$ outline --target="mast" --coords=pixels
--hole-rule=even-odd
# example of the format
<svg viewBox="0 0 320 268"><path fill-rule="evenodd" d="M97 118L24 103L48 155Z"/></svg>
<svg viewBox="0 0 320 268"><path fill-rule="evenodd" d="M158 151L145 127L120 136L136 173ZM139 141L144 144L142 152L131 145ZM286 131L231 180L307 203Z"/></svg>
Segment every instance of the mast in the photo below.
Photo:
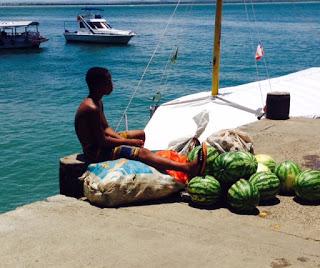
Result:
<svg viewBox="0 0 320 268"><path fill-rule="evenodd" d="M220 48L221 30L222 10L222 8L223 0L216 0L216 5L215 26L214 42L213 57L213 62L212 83L212 96L214 96L218 95L219 83L220 60Z"/></svg>

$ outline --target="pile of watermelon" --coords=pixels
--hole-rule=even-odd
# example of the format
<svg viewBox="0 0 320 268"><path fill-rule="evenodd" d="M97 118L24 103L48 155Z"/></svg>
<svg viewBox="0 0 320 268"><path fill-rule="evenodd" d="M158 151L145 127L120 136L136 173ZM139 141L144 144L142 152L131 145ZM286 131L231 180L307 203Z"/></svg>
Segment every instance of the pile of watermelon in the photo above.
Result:
<svg viewBox="0 0 320 268"><path fill-rule="evenodd" d="M279 193L289 195L294 194L303 200L307 201L316 202L320 202L320 170L308 170L302 171L300 166L296 163L290 160L278 163L270 156L265 154L254 155L248 152L239 151L227 152L220 154L214 147L208 146L208 152L206 174L204 177L197 176L193 178L188 182L187 189L193 203L199 205L217 205L226 202L231 209L237 212L250 212L254 211L259 203L274 200ZM189 162L194 160L201 146L197 146L188 155Z"/></svg>

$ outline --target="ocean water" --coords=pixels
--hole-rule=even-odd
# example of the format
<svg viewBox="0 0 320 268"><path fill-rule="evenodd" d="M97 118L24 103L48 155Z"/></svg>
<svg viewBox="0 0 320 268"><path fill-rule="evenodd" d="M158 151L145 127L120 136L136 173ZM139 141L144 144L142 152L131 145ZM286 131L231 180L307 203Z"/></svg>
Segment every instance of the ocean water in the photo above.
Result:
<svg viewBox="0 0 320 268"><path fill-rule="evenodd" d="M87 69L93 66L103 66L109 68L113 77L115 89L112 95L104 98L105 110L111 125L116 126L133 93L137 91L128 110L129 128L143 128L149 120L149 107L156 92L162 91L161 103L180 96L210 89L211 81L212 49L215 5L183 5L178 8L164 34L169 19L174 9L174 5L160 5L158 6L103 6L104 14L115 28L134 30L138 35L132 39L128 46L116 46L73 44L67 44L63 38L64 21L74 20L81 7L76 6L12 7L0 8L0 20L36 20L40 22L40 32L49 39L40 50L28 51L0 51L0 212L11 210L18 206L48 197L59 192L58 178L59 158L81 150L74 131L73 124L74 114L78 105L87 94L87 90L84 78ZM281 4L271 3L254 5L228 4L224 6L223 19L221 72L220 87L230 86L281 75L311 67L320 66L320 3ZM265 61L259 62L257 73L254 59L255 49L261 39L265 49ZM171 63L170 57L178 47L178 57L175 64ZM144 71L152 55L154 55L146 71ZM137 85L144 72L144 77L138 88ZM121 124L119 130L125 127Z"/></svg>

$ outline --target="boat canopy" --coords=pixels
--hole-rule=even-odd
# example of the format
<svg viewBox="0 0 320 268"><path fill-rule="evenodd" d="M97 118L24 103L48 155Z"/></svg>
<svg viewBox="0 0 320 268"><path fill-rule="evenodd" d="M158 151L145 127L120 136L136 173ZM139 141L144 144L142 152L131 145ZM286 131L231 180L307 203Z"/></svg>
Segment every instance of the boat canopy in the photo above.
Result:
<svg viewBox="0 0 320 268"><path fill-rule="evenodd" d="M106 22L106 20L104 19L90 19L90 22Z"/></svg>
<svg viewBox="0 0 320 268"><path fill-rule="evenodd" d="M0 28L10 28L21 27L25 27L33 25L39 25L39 23L34 21L0 21Z"/></svg>

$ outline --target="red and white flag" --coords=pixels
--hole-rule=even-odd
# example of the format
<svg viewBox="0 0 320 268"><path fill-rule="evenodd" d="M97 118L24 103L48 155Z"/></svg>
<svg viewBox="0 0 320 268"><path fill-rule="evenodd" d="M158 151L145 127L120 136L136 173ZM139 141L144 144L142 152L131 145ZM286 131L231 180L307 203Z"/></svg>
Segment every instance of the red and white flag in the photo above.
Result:
<svg viewBox="0 0 320 268"><path fill-rule="evenodd" d="M264 51L263 47L261 43L259 43L256 50L255 58L258 62L264 55Z"/></svg>

